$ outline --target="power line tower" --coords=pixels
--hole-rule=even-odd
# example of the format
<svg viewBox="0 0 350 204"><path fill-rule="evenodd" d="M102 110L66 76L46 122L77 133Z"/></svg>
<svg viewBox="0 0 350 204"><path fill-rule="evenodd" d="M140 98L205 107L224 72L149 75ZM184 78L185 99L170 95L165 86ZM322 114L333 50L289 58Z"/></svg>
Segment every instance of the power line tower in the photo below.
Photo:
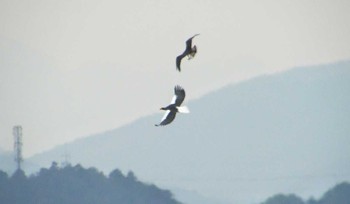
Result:
<svg viewBox="0 0 350 204"><path fill-rule="evenodd" d="M17 170L21 170L21 165L23 161L22 152L22 144L23 146L22 139L22 127L20 126L15 126L13 127L14 143L14 147L15 157L14 159L17 165Z"/></svg>

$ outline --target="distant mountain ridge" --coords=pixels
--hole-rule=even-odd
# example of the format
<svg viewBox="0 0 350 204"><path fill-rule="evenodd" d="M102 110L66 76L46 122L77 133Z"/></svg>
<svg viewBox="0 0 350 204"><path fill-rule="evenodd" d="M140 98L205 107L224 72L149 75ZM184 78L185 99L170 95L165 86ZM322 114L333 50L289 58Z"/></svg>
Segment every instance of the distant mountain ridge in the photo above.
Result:
<svg viewBox="0 0 350 204"><path fill-rule="evenodd" d="M277 192L291 192L304 196L323 192L330 186L338 182L350 179L350 166L349 162L350 148L350 73L350 61L303 68L296 68L285 72L259 77L240 83L228 86L187 103L192 114L178 116L170 126L159 128L153 126L160 120L162 113L145 117L120 128L84 138L32 157L30 161L46 167L53 161L61 161L64 153L70 153L72 163L80 163L85 166L94 166L107 172L117 167L124 171L132 170L143 180L153 182L161 186L173 186L177 188L190 189L210 197L220 198L235 203L247 203L258 202Z"/></svg>

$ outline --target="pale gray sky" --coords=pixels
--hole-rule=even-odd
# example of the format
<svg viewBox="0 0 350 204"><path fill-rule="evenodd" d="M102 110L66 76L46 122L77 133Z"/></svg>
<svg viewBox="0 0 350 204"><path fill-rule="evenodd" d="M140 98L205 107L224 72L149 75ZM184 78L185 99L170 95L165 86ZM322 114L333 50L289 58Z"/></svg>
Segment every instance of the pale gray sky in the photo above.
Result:
<svg viewBox="0 0 350 204"><path fill-rule="evenodd" d="M24 143L24 156L27 157L63 143L94 133L118 127L142 116L158 112L160 107L170 102L174 84L180 84L187 90L188 101L230 83L237 82L257 75L281 71L298 66L331 62L350 58L350 1L346 0L247 0L196 1L192 0L162 1L158 0L105 1L97 0L50 1L40 0L24 1L0 0L0 7L0 145L0 149L11 150L13 146L12 127L18 124L23 125ZM183 51L186 39L196 33L201 33L193 40L199 51L194 60L182 62L183 71L180 75L175 69L175 57Z"/></svg>

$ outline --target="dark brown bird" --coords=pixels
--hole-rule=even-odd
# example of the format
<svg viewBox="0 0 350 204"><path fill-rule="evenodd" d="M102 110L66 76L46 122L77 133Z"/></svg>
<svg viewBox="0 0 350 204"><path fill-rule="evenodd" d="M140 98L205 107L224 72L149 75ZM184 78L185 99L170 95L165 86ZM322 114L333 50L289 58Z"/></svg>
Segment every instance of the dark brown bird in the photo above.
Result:
<svg viewBox="0 0 350 204"><path fill-rule="evenodd" d="M163 126L171 123L175 118L177 112L184 113L189 113L189 111L187 107L185 106L181 106L182 102L184 101L185 95L185 91L181 86L177 85L174 89L175 94L171 102L168 106L160 108L160 110L164 110L166 111L162 119L161 120L160 124L156 124L155 126Z"/></svg>
<svg viewBox="0 0 350 204"><path fill-rule="evenodd" d="M184 52L181 55L177 56L176 61L176 67L179 72L181 71L181 60L185 57L187 56L189 61L191 59L196 55L197 51L197 48L195 44L192 48L192 39L200 34L196 34L190 38L186 41L186 48Z"/></svg>

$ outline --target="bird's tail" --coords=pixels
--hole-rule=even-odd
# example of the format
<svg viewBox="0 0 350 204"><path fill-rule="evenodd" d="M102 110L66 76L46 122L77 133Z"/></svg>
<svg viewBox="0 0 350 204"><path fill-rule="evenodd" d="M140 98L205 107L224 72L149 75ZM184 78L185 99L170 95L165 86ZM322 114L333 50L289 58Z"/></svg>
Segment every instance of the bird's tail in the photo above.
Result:
<svg viewBox="0 0 350 204"><path fill-rule="evenodd" d="M177 107L178 111L181 113L190 113L189 109L187 108L189 107L183 106L179 107Z"/></svg>

